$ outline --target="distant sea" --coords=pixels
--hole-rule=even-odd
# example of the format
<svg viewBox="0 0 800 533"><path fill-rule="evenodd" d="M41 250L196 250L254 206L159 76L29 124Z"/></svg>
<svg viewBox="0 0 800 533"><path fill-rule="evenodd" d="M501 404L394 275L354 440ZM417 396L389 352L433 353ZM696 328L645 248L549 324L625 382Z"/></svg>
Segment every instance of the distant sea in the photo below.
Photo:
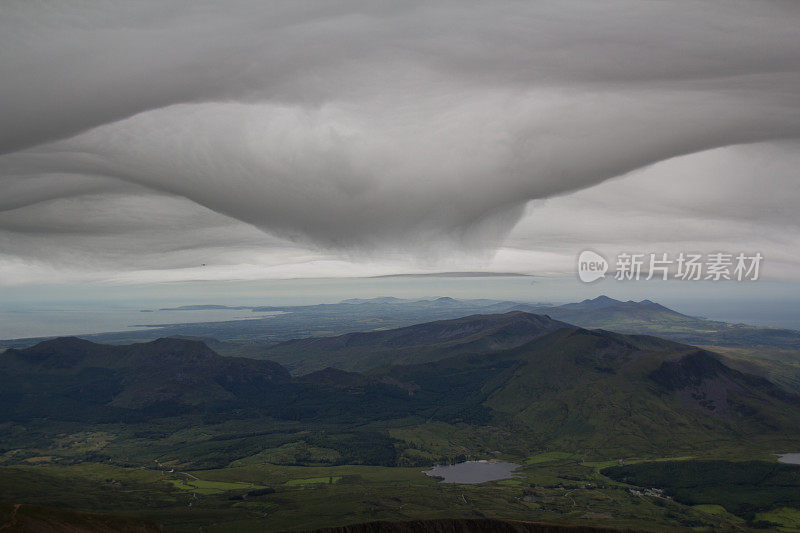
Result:
<svg viewBox="0 0 800 533"><path fill-rule="evenodd" d="M723 302L704 301L700 302L682 302L673 308L685 314L703 317L724 322L735 323L800 330L800 302L794 301L755 302L751 301L727 301Z"/></svg>
<svg viewBox="0 0 800 533"><path fill-rule="evenodd" d="M158 309L197 304L215 304L232 306L307 305L336 302L350 298L368 298L387 296L411 299L429 299L444 296L463 299L478 298L534 303L549 302L557 304L579 301L604 294L620 300L650 299L684 314L728 322L777 327L800 330L800 282L763 280L755 283L616 282L610 279L589 284L581 283L575 278L556 278L507 276L471 277L463 275L444 275L440 277L406 277L272 280L219 282L190 282L119 286L92 284L77 285L0 287L0 339L86 334L141 329L140 325L206 322L263 318L266 314L239 309L188 310L161 311Z"/></svg>
<svg viewBox="0 0 800 533"><path fill-rule="evenodd" d="M143 312L139 309L112 307L105 308L93 306L89 307L34 307L9 311L0 311L0 339L54 336L65 336L142 329L150 325L156 325L255 319L271 316L277 313L256 313L249 310L154 310L150 312Z"/></svg>

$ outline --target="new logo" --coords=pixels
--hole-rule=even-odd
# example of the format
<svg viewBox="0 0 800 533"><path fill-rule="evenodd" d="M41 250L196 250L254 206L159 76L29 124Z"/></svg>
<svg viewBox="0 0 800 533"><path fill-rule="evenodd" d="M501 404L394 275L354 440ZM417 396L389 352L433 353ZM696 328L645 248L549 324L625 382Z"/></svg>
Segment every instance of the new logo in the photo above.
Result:
<svg viewBox="0 0 800 533"><path fill-rule="evenodd" d="M609 265L606 259L598 253L588 250L581 252L578 258L578 275L581 281L589 283L605 277L605 274L608 270Z"/></svg>

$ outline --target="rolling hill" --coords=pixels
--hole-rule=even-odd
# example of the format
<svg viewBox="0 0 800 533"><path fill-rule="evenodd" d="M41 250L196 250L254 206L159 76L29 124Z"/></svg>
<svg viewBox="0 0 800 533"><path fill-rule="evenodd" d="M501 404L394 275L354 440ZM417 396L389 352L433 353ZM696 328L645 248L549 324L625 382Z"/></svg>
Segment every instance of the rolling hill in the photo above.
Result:
<svg viewBox="0 0 800 533"><path fill-rule="evenodd" d="M284 364L295 374L302 374L330 366L346 370L361 371L383 366L427 362L462 353L486 353L521 345L539 336L569 326L547 316L535 315L518 311L503 314L487 315L474 315L456 319L431 322L390 330L350 333L341 336L299 339L264 348L260 356Z"/></svg>
<svg viewBox="0 0 800 533"><path fill-rule="evenodd" d="M449 516L555 520L582 524L602 522L630 529L645 524L664 530L699 527L724 530L743 521L734 515L709 515L704 509L723 504L734 513L758 495L758 505L746 507L748 524L787 514L756 486L738 486L721 500L718 492L743 458L762 471L773 471L770 453L794 450L800 437L800 399L764 378L733 368L711 351L652 336L623 334L564 325L547 317L515 312L318 340L318 353L362 358L372 349L402 355L362 373L328 367L295 377L277 362L221 356L200 341L174 338L123 346L104 345L73 338L61 338L0 354L0 477L1 512L23 525L81 524L147 530L150 524L118 517L132 515L187 531L212 522L237 531L244 528L286 530L298 525L352 524L354 512L364 519L405 520L442 516L442 509L454 510ZM448 486L422 474L425 467L469 458L510 460L523 465L518 478L481 485ZM675 501L635 494L641 487L662 486L674 473L708 471L716 484L676 488ZM631 459L643 469L623 471L624 477L639 476L636 489L602 476L603 468ZM666 478L637 459L678 458L665 464ZM781 485L782 494L796 494L798 467L787 468L791 483ZM88 509L110 514L102 516L68 512Z"/></svg>
<svg viewBox="0 0 800 533"><path fill-rule="evenodd" d="M222 357L201 342L176 339L161 339L147 343L118 346L103 345L76 338L59 338L22 350L8 349L0 357L0 391L2 418L30 418L46 416L79 420L117 420L133 417L163 416L184 414L194 409L225 406L266 399L278 388L291 380L288 372L276 363L251 359Z"/></svg>
<svg viewBox="0 0 800 533"><path fill-rule="evenodd" d="M459 356L419 365L392 367L385 374L401 382L419 385L417 395L438 392L449 400L440 403L440 413L460 406L459 416L466 419L465 411L477 419L487 416L528 432L528 438L543 448L591 451L590 455L611 456L628 453L672 453L728 443L765 440L782 441L785 435L800 433L800 402L798 396L787 393L765 379L729 368L713 353L654 337L625 335L600 330L592 331L576 328L566 328L543 336L519 347L487 355Z"/></svg>
<svg viewBox="0 0 800 533"><path fill-rule="evenodd" d="M449 424L495 425L516 430L515 446L585 450L603 456L631 453L665 453L718 445L742 446L758 442L782 443L800 434L800 400L765 379L730 368L716 354L663 339L568 327L546 317L519 313L429 323L397 330L306 341L319 353L325 348L347 361L368 355L378 345L381 358L397 350L393 365L380 358L382 365L362 374L328 367L293 379L282 365L269 361L220 356L199 341L164 339L142 344L112 347L72 338L48 341L24 350L9 350L0 356L1 421L42 418L96 423L125 422L148 423L161 418L200 415L222 420L229 417L302 421L309 427L342 424L434 420Z"/></svg>

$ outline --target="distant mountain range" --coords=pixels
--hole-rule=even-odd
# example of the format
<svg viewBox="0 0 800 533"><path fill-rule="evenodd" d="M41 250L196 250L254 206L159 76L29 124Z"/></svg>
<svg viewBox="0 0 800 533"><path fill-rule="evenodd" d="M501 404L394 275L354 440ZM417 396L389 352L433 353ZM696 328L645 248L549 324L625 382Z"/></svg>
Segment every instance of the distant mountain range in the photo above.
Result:
<svg viewBox="0 0 800 533"><path fill-rule="evenodd" d="M587 328L600 328L627 333L647 334L656 335L685 343L696 344L728 346L768 346L792 349L800 349L800 332L792 330L752 326L741 324L733 324L689 316L682 314L649 300L623 302L604 296L593 299L560 306L524 306L519 309L530 312L546 314L556 319Z"/></svg>
<svg viewBox="0 0 800 533"><path fill-rule="evenodd" d="M346 300L339 303L299 306L231 307L210 304L170 308L176 310L249 309L256 313L262 312L281 313L265 318L256 314L249 320L179 324L156 326L138 330L85 335L81 337L95 342L117 344L147 341L162 337L196 337L219 343L215 348L230 355L258 356L259 350L252 345L266 346L300 338L337 336L348 333L391 329L440 320L455 319L470 315L500 314L515 311L546 315L553 319L587 328L599 328L626 333L655 335L690 344L737 347L752 347L761 346L796 351L800 345L800 332L784 329L732 324L684 315L649 300L624 302L603 296L593 299L558 306L482 299L460 300L447 297L417 300L388 297ZM46 339L34 338L0 341L0 347L24 348Z"/></svg>

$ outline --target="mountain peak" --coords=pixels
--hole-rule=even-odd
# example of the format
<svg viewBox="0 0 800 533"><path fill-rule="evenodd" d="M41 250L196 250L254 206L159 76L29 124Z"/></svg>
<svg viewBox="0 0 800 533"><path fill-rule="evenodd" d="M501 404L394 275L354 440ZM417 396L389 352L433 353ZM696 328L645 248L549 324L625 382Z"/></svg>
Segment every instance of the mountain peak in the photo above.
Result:
<svg viewBox="0 0 800 533"><path fill-rule="evenodd" d="M593 299L586 299L578 303L573 303L560 306L565 309L598 309L623 303L620 301L609 297L605 295L601 295Z"/></svg>
<svg viewBox="0 0 800 533"><path fill-rule="evenodd" d="M588 299L583 301L586 302L592 301L596 302L615 303L619 303L620 301L609 297L605 295L601 295L593 299Z"/></svg>
<svg viewBox="0 0 800 533"><path fill-rule="evenodd" d="M33 346L32 348L43 349L56 347L67 348L83 348L96 345L95 343L75 336L70 336L66 337L59 337L45 340Z"/></svg>
<svg viewBox="0 0 800 533"><path fill-rule="evenodd" d="M63 363L73 362L78 359L84 354L103 348L103 346L81 338L75 337L59 337L57 338L45 340L35 345L15 352L41 360L49 359L56 356L60 358Z"/></svg>

